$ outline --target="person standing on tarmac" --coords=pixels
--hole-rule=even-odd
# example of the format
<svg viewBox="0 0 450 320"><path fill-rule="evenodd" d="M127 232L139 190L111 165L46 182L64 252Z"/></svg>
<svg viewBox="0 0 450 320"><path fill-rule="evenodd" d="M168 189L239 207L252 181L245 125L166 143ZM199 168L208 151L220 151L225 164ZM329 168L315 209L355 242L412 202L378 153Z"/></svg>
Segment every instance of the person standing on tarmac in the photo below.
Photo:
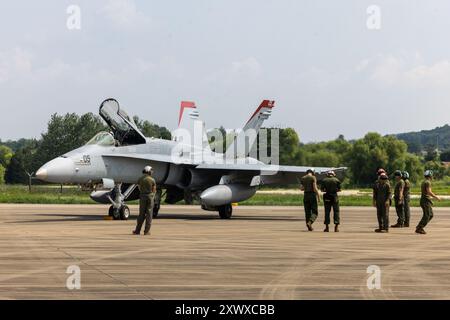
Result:
<svg viewBox="0 0 450 320"><path fill-rule="evenodd" d="M411 183L409 179L409 174L407 171L403 171L402 175L403 181L404 179L405 185L403 191L403 198L404 216L405 220L404 221L404 226L405 228L409 228L410 220L410 193Z"/></svg>
<svg viewBox="0 0 450 320"><path fill-rule="evenodd" d="M423 216L416 228L416 233L421 234L426 234L424 228L430 221L433 217L433 212L432 208L433 204L432 199L436 199L436 200L440 201L440 198L432 192L431 181L432 181L433 173L431 170L426 170L424 174L425 179L421 185L421 195L420 204L423 212Z"/></svg>
<svg viewBox="0 0 450 320"><path fill-rule="evenodd" d="M399 169L394 172L395 181L396 181L395 185L394 192L395 207L398 219L396 224L395 225L391 225L392 228L403 228L405 223L404 202L404 194L405 182L402 178L402 173Z"/></svg>
<svg viewBox="0 0 450 320"><path fill-rule="evenodd" d="M303 205L304 203L305 216L306 224L309 231L313 231L312 225L316 219L318 215L318 202L320 202L320 198L319 191L317 187L317 181L315 175L314 169L308 169L306 172L307 174L301 178L301 182L300 189L304 192Z"/></svg>
<svg viewBox="0 0 450 320"><path fill-rule="evenodd" d="M375 232L380 233L385 233L389 232L389 210L391 198L391 188L388 176L384 171L379 176L379 178L375 184L373 190L373 205L377 210L377 216L379 227Z"/></svg>
<svg viewBox="0 0 450 320"><path fill-rule="evenodd" d="M321 188L323 193L323 198L325 210L325 222L324 220L325 227L324 232L329 232L330 217L331 209L333 207L333 218L335 226L335 232L339 232L340 217L340 213L338 193L341 191L341 182L336 176L335 171L329 171L326 178L321 182Z"/></svg>
<svg viewBox="0 0 450 320"><path fill-rule="evenodd" d="M144 235L150 235L150 230L153 216L154 196L156 192L156 184L155 180L151 177L152 171L152 167L146 166L143 171L143 175L138 181L138 187L140 192L139 209L139 215L137 219L137 223L136 228L133 232L134 235L139 235L144 221L145 219L145 224Z"/></svg>

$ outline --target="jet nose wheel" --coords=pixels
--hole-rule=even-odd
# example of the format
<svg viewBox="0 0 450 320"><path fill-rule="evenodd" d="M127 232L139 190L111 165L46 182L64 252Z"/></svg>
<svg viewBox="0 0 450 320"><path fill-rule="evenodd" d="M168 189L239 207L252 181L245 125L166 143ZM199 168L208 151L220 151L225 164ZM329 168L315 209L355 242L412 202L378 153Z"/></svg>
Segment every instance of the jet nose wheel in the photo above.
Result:
<svg viewBox="0 0 450 320"><path fill-rule="evenodd" d="M230 219L232 216L232 208L231 204L227 205L224 205L219 207L218 209L220 218L223 219Z"/></svg>
<svg viewBox="0 0 450 320"><path fill-rule="evenodd" d="M112 217L115 220L119 220L120 218L120 213L119 209L115 208L113 207L115 206L110 206L109 208L108 215Z"/></svg>
<svg viewBox="0 0 450 320"><path fill-rule="evenodd" d="M130 210L128 206L124 205L119 208L114 208L114 206L110 206L108 213L114 220L128 220L128 219L130 216Z"/></svg>
<svg viewBox="0 0 450 320"><path fill-rule="evenodd" d="M120 210L120 219L123 220L128 220L128 219L130 216L130 210L128 206L124 205L120 208L119 212Z"/></svg>

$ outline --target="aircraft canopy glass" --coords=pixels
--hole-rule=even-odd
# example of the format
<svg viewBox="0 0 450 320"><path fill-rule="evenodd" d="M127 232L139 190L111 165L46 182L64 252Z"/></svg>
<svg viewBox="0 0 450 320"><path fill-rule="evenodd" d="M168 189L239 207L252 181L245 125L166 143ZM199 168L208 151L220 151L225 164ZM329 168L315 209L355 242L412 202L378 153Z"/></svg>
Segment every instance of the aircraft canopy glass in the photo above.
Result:
<svg viewBox="0 0 450 320"><path fill-rule="evenodd" d="M85 144L88 145L95 145L108 146L112 146L115 144L115 140L112 134L108 132L101 132L97 134Z"/></svg>
<svg viewBox="0 0 450 320"><path fill-rule="evenodd" d="M101 104L99 112L101 117L105 120L112 130L115 138L119 145L129 145L146 143L145 136L140 132L135 123L131 117L129 117L127 113L120 109L119 104L115 99L107 99Z"/></svg>

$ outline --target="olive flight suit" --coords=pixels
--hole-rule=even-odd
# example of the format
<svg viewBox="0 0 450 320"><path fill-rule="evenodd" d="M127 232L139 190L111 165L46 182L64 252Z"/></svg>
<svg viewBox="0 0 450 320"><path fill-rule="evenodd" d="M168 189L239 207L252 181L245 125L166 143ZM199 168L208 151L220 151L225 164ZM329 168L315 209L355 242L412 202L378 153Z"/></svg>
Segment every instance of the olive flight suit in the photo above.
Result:
<svg viewBox="0 0 450 320"><path fill-rule="evenodd" d="M404 199L400 200L401 196L403 196L404 189L405 185L405 182L401 179L395 183L394 193L395 207L398 219L397 221L397 225L402 226L405 224L404 203Z"/></svg>
<svg viewBox="0 0 450 320"><path fill-rule="evenodd" d="M431 181L429 180L424 180L421 185L421 194L420 205L423 211L423 216L419 223L417 227L417 229L423 229L430 221L433 217L433 210L432 208L433 204L430 194L429 196L426 189L431 188Z"/></svg>
<svg viewBox="0 0 450 320"><path fill-rule="evenodd" d="M151 227L153 214L154 197L154 193L153 191L156 185L155 181L149 174L145 174L138 180L138 187L140 192L139 211L139 215L137 219L137 223L135 232L139 234L143 223L145 219L145 226L144 233L148 233Z"/></svg>
<svg viewBox="0 0 450 320"><path fill-rule="evenodd" d="M373 190L373 200L375 201L377 210L377 216L380 230L384 230L388 231L389 227L389 211L391 195L391 190L390 181L386 180L379 179L375 184Z"/></svg>
<svg viewBox="0 0 450 320"><path fill-rule="evenodd" d="M325 217L324 224L326 225L330 224L330 216L331 210L333 207L333 218L335 226L340 224L340 213L338 193L341 189L341 183L339 179L335 177L327 177L321 182L322 191L325 192L323 196L325 211Z"/></svg>
<svg viewBox="0 0 450 320"><path fill-rule="evenodd" d="M405 185L403 191L403 199L404 219L404 226L409 227L410 219L410 192L411 184L409 180L410 179L405 179Z"/></svg>
<svg viewBox="0 0 450 320"><path fill-rule="evenodd" d="M306 223L313 223L316 219L318 215L318 205L317 198L313 185L317 181L315 176L310 175L306 175L301 178L301 183L304 189L304 196L303 201L305 213Z"/></svg>

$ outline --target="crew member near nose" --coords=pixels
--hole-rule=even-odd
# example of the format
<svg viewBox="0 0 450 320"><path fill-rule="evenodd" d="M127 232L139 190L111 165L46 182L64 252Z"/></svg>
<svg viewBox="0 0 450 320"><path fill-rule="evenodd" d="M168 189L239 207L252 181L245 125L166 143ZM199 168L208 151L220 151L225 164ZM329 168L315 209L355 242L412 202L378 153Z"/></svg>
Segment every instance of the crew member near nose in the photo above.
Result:
<svg viewBox="0 0 450 320"><path fill-rule="evenodd" d="M382 172L374 186L373 191L373 205L377 210L377 216L379 227L375 232L383 233L388 232L389 228L389 210L391 198L391 187L389 182L388 175L384 172Z"/></svg>
<svg viewBox="0 0 450 320"><path fill-rule="evenodd" d="M405 217L404 227L408 228L410 223L410 193L411 183L409 179L409 174L407 171L403 171L402 176L403 179L405 183L403 194L404 219Z"/></svg>
<svg viewBox="0 0 450 320"><path fill-rule="evenodd" d="M396 228L403 228L405 223L404 204L404 193L405 183L403 179L402 178L402 173L399 169L394 172L395 182L394 195L395 207L398 219L396 224L391 226L391 227Z"/></svg>
<svg viewBox="0 0 450 320"><path fill-rule="evenodd" d="M432 188L431 184L433 173L431 170L426 170L424 174L425 179L421 185L421 194L420 205L423 212L423 216L416 228L416 233L422 234L426 234L424 228L430 221L433 217L433 212L432 208L433 204L432 199L436 199L436 200L440 201L440 198L432 192Z"/></svg>
<svg viewBox="0 0 450 320"><path fill-rule="evenodd" d="M143 171L143 175L138 181L138 187L140 192L139 211L139 215L137 219L137 223L136 228L132 234L139 235L144 221L145 219L145 225L144 234L149 236L152 220L153 214L154 196L156 192L156 184L155 180L151 177L152 169L150 166L146 166Z"/></svg>
<svg viewBox="0 0 450 320"><path fill-rule="evenodd" d="M301 182L300 189L304 192L303 205L304 203L305 216L306 224L309 231L313 231L312 225L316 219L318 215L318 202L320 202L320 197L319 192L317 186L317 181L315 175L314 169L308 169L306 172L307 174L301 178Z"/></svg>
<svg viewBox="0 0 450 320"><path fill-rule="evenodd" d="M324 232L329 232L330 216L331 210L333 207L333 218L335 226L335 232L339 232L340 216L340 212L338 194L341 190L341 182L336 176L335 171L329 171L326 178L321 182L321 188L324 193L323 198L325 210L325 219L324 223L326 227L325 226Z"/></svg>

